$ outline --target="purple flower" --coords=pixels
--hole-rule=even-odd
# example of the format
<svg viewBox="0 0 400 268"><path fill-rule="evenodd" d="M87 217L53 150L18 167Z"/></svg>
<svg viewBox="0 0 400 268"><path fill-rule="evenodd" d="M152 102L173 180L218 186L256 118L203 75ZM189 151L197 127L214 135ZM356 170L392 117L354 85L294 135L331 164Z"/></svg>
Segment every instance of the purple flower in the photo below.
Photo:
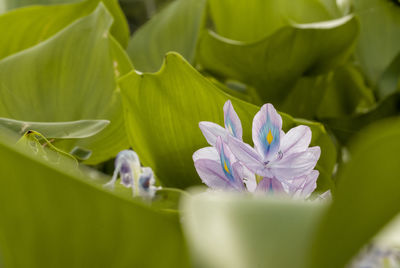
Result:
<svg viewBox="0 0 400 268"><path fill-rule="evenodd" d="M155 181L152 169L149 167L141 167L139 158L137 154L131 150L124 150L119 152L115 160L115 168L112 179L106 184L103 186L113 189L119 174L121 180L121 184L128 188L132 188L133 196L140 196L146 198L152 198L158 188L154 186Z"/></svg>
<svg viewBox="0 0 400 268"><path fill-rule="evenodd" d="M309 127L301 125L291 129L285 134L282 130L282 118L276 111L272 104L265 104L255 116L253 120L252 135L254 144L254 148L238 139L230 136L227 137L229 147L238 160L251 171L264 178L275 179L286 185L294 183L297 185L299 179L304 181L307 177L314 178L317 173L313 172L313 175L309 175L313 170L320 156L320 146L309 147L311 139L311 131ZM303 187L309 186L309 184L304 184Z"/></svg>
<svg viewBox="0 0 400 268"><path fill-rule="evenodd" d="M217 124L210 122L203 121L198 124L203 134L207 141L210 145L215 147L217 138L220 136L224 142L227 142L227 137L230 136L234 137L242 141L242 127L241 122L232 105L230 100L225 102L223 109L224 111L224 122L225 128L224 128Z"/></svg>
<svg viewBox="0 0 400 268"><path fill-rule="evenodd" d="M217 136L215 147L208 147L200 149L193 154L194 165L200 177L204 183L212 189L216 189L240 191L246 190L245 182L253 180L255 182L254 174L249 173L247 169L238 161L229 148L222 140L221 136Z"/></svg>
<svg viewBox="0 0 400 268"><path fill-rule="evenodd" d="M211 122L200 122L199 126L209 144L213 146L204 148L195 152L193 156L195 167L203 182L211 188L241 191L245 190L258 193L274 193L286 195L295 198L308 198L316 187L316 183L319 173L314 168L320 156L320 150L319 146L309 147L311 140L311 131L309 127L301 125L291 129L285 134L282 130L282 119L275 109L272 104L265 104L255 116L253 120L252 134L254 148L242 141L243 132L240 120L229 100L224 104L224 118L225 128Z"/></svg>

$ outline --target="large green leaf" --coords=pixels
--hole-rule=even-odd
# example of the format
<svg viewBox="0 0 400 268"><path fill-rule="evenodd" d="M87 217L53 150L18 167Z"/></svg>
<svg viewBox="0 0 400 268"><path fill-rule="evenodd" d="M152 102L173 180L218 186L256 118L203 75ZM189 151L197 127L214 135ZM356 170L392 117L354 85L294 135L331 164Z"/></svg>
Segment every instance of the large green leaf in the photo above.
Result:
<svg viewBox="0 0 400 268"><path fill-rule="evenodd" d="M25 121L54 122L88 119L105 119L112 122L103 131L92 137L77 141L69 141L61 147L68 151L76 145L94 151L89 163L95 163L103 161L116 155L118 151L128 147L124 127L120 95L115 81L118 76L124 74L132 69L129 60L119 45L108 33L113 19L101 3L98 8L90 15L78 20L49 39L31 48L15 54L0 61L0 116Z"/></svg>
<svg viewBox="0 0 400 268"><path fill-rule="evenodd" d="M343 144L347 143L349 139L359 132L362 129L370 124L379 120L400 114L400 109L399 105L400 101L400 92L395 92L365 112L348 116L343 116L335 118L326 118L322 119L325 124L333 131L335 135Z"/></svg>
<svg viewBox="0 0 400 268"><path fill-rule="evenodd" d="M131 39L127 50L136 68L141 71L146 72L154 72L160 68L165 54L170 51L174 51L178 52L186 58L189 62L193 63L195 56L195 50L199 34L203 24L206 2L205 0L176 0L156 15L136 32Z"/></svg>
<svg viewBox="0 0 400 268"><path fill-rule="evenodd" d="M234 1L230 0L209 0L210 12L213 21L217 32L224 37L236 40L245 41L255 41L265 37L271 34L280 28L288 25L292 23L310 23L332 19L338 15L338 11L335 3L331 0L326 1L316 0L299 0L295 1L291 0L238 0Z"/></svg>
<svg viewBox="0 0 400 268"><path fill-rule="evenodd" d="M390 64L386 70L384 71L379 80L377 86L377 92L380 98L384 99L397 91L398 93L400 90L400 53L399 53Z"/></svg>
<svg viewBox="0 0 400 268"><path fill-rule="evenodd" d="M166 56L166 60L160 72L155 74L140 74L132 72L120 80L120 86L122 91L127 131L131 146L139 155L144 165L152 167L160 180L167 186L186 187L200 182L193 165L192 154L198 149L208 146L198 126L199 121L211 121L223 125L223 112L222 108L226 100L231 99L236 111L241 119L244 131L244 141L251 142L251 122L259 107L245 102L226 94L199 73L177 53L171 53ZM294 119L286 114L282 114L285 131L298 124L305 124L310 126L313 132L312 144L321 146L322 154L318 167L321 172L319 184L321 190L330 186L331 171L336 160L336 152L331 140L321 124L303 120Z"/></svg>
<svg viewBox="0 0 400 268"><path fill-rule="evenodd" d="M159 212L131 198L124 198L106 190L98 183L106 180L98 175L96 179L52 166L49 162L38 159L12 146L2 137L0 141L0 217L0 255L5 267L169 267L188 267L188 257L177 214L170 214Z"/></svg>
<svg viewBox="0 0 400 268"><path fill-rule="evenodd" d="M320 118L333 118L356 115L373 107L375 103L373 95L373 91L365 86L363 77L361 73L351 65L347 64L339 67L328 73L315 76L305 76L300 78L282 104L281 110L294 116L311 119Z"/></svg>
<svg viewBox="0 0 400 268"><path fill-rule="evenodd" d="M216 193L211 193L184 198L183 209L185 217L184 229L187 236L189 245L191 245L195 267L222 268L262 267L285 268L291 267L302 268L307 268L306 263L307 254L310 248L311 238L326 207L319 203L303 202L259 197L254 198Z"/></svg>
<svg viewBox="0 0 400 268"><path fill-rule="evenodd" d="M337 20L310 24L300 24L283 27L275 33L259 41L246 43L227 39L209 31L204 33L199 41L198 56L200 64L207 70L220 76L237 80L255 86L262 100L271 102L277 105L286 97L297 80L304 74L319 74L330 70L346 60L352 51L358 31L358 22L352 15Z"/></svg>
<svg viewBox="0 0 400 268"><path fill-rule="evenodd" d="M64 4L76 2L80 2L82 0L1 0L0 2L0 6L3 5L4 11L31 5L38 5L57 4Z"/></svg>
<svg viewBox="0 0 400 268"><path fill-rule="evenodd" d="M343 267L349 260L354 255L387 223L399 212L400 193L400 166L398 162L398 153L400 149L400 118L396 118L375 124L362 132L350 146L350 160L339 175L335 201L328 211L318 232L318 236L313 247L313 265L307 267L322 267L331 268Z"/></svg>
<svg viewBox="0 0 400 268"><path fill-rule="evenodd" d="M48 138L66 139L77 138L86 138L94 135L98 133L104 129L110 122L106 120L83 120L68 122L30 122L15 120L4 118L0 118L0 124L6 128L11 130L21 135L30 130L34 130L41 133L43 135Z"/></svg>
<svg viewBox="0 0 400 268"><path fill-rule="evenodd" d="M126 47L129 39L129 31L127 23L119 6L117 0L88 0L79 3L63 5L41 6L26 7L9 12L0 16L0 31L2 35L0 39L0 59L35 45L49 38L74 21L91 13L101 1L104 4L114 17L114 22L111 28L111 34L119 41L122 46Z"/></svg>
<svg viewBox="0 0 400 268"><path fill-rule="evenodd" d="M374 86L383 72L389 65L400 51L400 5L397 0L393 1L387 0L353 0L354 9L354 13L357 14L360 20L360 35L356 51L356 55L370 83Z"/></svg>

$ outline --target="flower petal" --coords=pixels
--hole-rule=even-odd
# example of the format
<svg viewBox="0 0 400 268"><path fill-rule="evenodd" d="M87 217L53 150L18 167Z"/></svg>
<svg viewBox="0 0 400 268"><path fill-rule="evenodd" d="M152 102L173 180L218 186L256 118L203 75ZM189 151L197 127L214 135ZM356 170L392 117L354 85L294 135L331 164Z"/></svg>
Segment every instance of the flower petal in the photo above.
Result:
<svg viewBox="0 0 400 268"><path fill-rule="evenodd" d="M260 111L256 114L253 120L252 132L252 136L255 147L259 154L263 156L263 161L268 161L278 152L280 145L280 134L282 126L282 119L275 109L272 104L266 104L261 107Z"/></svg>
<svg viewBox="0 0 400 268"><path fill-rule="evenodd" d="M280 181L274 178L263 178L259 183L257 186L256 191L257 192L280 193L285 193L285 191Z"/></svg>
<svg viewBox="0 0 400 268"><path fill-rule="evenodd" d="M242 140L242 136L243 132L241 122L237 114L234 109L230 100L226 101L223 108L224 112L224 118L225 128L230 134L231 135L241 140Z"/></svg>
<svg viewBox="0 0 400 268"><path fill-rule="evenodd" d="M300 125L298 126L293 128L288 131L283 137L281 135L281 139L280 150L283 154L290 154L305 151L308 147L311 141L311 137L312 135L311 131L309 127L304 125Z"/></svg>
<svg viewBox="0 0 400 268"><path fill-rule="evenodd" d="M195 167L197 172L204 183L209 187L213 189L221 189L225 190L234 189L230 181L226 178L224 173L219 162L207 159L199 159L194 162Z"/></svg>
<svg viewBox="0 0 400 268"><path fill-rule="evenodd" d="M226 141L226 138L229 134L227 130L219 125L211 122L203 121L199 123L199 126L203 134L207 141L211 146L215 146L216 144L216 140L218 136L221 136L224 141Z"/></svg>
<svg viewBox="0 0 400 268"><path fill-rule="evenodd" d="M139 176L141 172L141 167L139 158L137 154L132 150L124 150L119 152L115 160L115 169L111 181L106 184L105 187L109 187L113 188L116 181L119 173L122 184L127 187L132 187L135 181Z"/></svg>
<svg viewBox="0 0 400 268"><path fill-rule="evenodd" d="M246 187L249 192L254 192L257 186L257 183L255 174L248 169L248 168L243 165L240 166L242 166L240 170L239 171L239 176L242 180ZM236 163L240 163L240 164L242 163L238 162ZM236 162L234 165L235 166Z"/></svg>
<svg viewBox="0 0 400 268"><path fill-rule="evenodd" d="M223 142L221 137L218 137L216 143L216 148L218 152L220 157L220 161L222 169L226 177L232 182L236 181L235 180L233 167L233 163L237 162L236 161L236 158L226 144Z"/></svg>
<svg viewBox="0 0 400 268"><path fill-rule="evenodd" d="M298 178L296 178L290 181L289 192L293 197L306 198L308 198L311 194L316 188L317 186L316 182L319 175L319 171L315 170L312 171L307 175L302 176Z"/></svg>
<svg viewBox="0 0 400 268"><path fill-rule="evenodd" d="M192 155L193 161L197 161L199 159L209 159L218 162L220 161L220 158L218 152L215 148L216 147L206 147L198 150Z"/></svg>
<svg viewBox="0 0 400 268"><path fill-rule="evenodd" d="M262 172L264 172L266 168L262 161L262 159L260 155L250 146L242 141L230 136L228 136L228 145L230 149L237 159L243 163L249 170L257 174L265 174Z"/></svg>
<svg viewBox="0 0 400 268"><path fill-rule="evenodd" d="M294 153L289 155L284 155L282 159L276 161L270 162L269 166L274 175L280 180L291 179L302 176L311 172L314 168L320 156L321 151L319 146L317 146L308 148L305 152Z"/></svg>
<svg viewBox="0 0 400 268"><path fill-rule="evenodd" d="M153 172L151 168L149 167L146 167L142 168L142 173L139 178L138 183L139 195L143 197L151 198L154 197L154 196L156 189L154 186L155 181Z"/></svg>

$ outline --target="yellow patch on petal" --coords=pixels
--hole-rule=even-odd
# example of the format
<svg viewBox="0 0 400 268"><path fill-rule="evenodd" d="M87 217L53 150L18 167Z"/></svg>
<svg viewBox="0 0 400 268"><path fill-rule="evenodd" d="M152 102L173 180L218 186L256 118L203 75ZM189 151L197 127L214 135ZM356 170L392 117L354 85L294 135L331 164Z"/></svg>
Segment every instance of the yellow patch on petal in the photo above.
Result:
<svg viewBox="0 0 400 268"><path fill-rule="evenodd" d="M224 168L226 172L230 174L230 172L225 161L224 162Z"/></svg>
<svg viewBox="0 0 400 268"><path fill-rule="evenodd" d="M266 139L269 145L270 144L271 144L273 140L274 137L273 136L271 132L271 131L270 129L267 135Z"/></svg>

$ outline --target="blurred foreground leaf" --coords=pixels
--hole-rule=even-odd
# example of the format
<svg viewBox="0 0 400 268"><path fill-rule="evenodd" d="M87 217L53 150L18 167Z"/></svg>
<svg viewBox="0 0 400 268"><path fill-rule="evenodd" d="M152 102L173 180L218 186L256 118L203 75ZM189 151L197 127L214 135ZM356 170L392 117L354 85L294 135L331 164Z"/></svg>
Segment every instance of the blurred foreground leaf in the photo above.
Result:
<svg viewBox="0 0 400 268"><path fill-rule="evenodd" d="M161 71L155 74L140 74L132 72L121 79L119 83L122 91L123 101L127 131L131 146L139 155L144 165L152 167L160 180L165 186L184 188L194 184L201 183L193 165L192 154L197 150L208 145L198 126L199 121L210 121L223 125L223 106L226 100L231 99L234 107L240 117L244 131L244 140L251 144L251 128L253 117L259 109L257 106L247 103L225 93L198 72L178 54L171 53L167 55ZM321 146L322 154L317 166L321 173L319 180L319 189L324 190L331 186L331 172L336 160L336 151L330 138L321 124L309 121L294 119L288 115L282 114L283 120L283 127L285 131L301 123L311 127L313 137L312 144Z"/></svg>
<svg viewBox="0 0 400 268"><path fill-rule="evenodd" d="M186 249L177 215L158 212L143 204L130 198L124 198L104 189L99 183L106 180L96 175L97 179L73 173L60 167L56 168L48 162L34 157L19 149L9 145L1 134L0 145L0 221L0 255L5 267L168 267L188 267L188 259Z"/></svg>
<svg viewBox="0 0 400 268"><path fill-rule="evenodd" d="M180 53L189 62L193 63L195 56L195 51L199 33L203 25L204 16L206 4L206 0L175 0L157 14L152 18L134 34L130 42L127 50L135 66L139 71L146 72L154 72L160 69L165 54L170 51L175 51Z"/></svg>
<svg viewBox="0 0 400 268"><path fill-rule="evenodd" d="M260 197L255 198L231 195L224 193L208 193L185 198L183 204L184 217L183 225L188 242L192 249L193 259L196 267L219 268L265 267L284 268L292 267L301 268L307 268L306 263L307 254L311 243L310 239L314 234L325 207L320 203L303 202Z"/></svg>
<svg viewBox="0 0 400 268"><path fill-rule="evenodd" d="M386 224L396 215L400 212L399 206L400 200L400 182L399 178L400 168L398 154L400 150L400 122L399 117L377 123L362 131L352 142L350 148L350 160L339 174L335 201L324 217L323 222L318 231L318 235L313 245L313 262L311 267L320 268L320 267L333 268L342 267Z"/></svg>
<svg viewBox="0 0 400 268"><path fill-rule="evenodd" d="M57 146L69 152L73 147L78 146L89 149L94 153L88 163L97 163L108 159L116 155L119 151L128 147L124 127L122 110L120 97L116 82L116 78L130 71L132 67L126 55L116 41L108 33L113 19L101 3L98 8L89 16L81 18L46 41L4 59L0 61L0 116L25 121L47 122L70 121L86 119L105 119L112 122L100 133L86 139L61 142Z"/></svg>

